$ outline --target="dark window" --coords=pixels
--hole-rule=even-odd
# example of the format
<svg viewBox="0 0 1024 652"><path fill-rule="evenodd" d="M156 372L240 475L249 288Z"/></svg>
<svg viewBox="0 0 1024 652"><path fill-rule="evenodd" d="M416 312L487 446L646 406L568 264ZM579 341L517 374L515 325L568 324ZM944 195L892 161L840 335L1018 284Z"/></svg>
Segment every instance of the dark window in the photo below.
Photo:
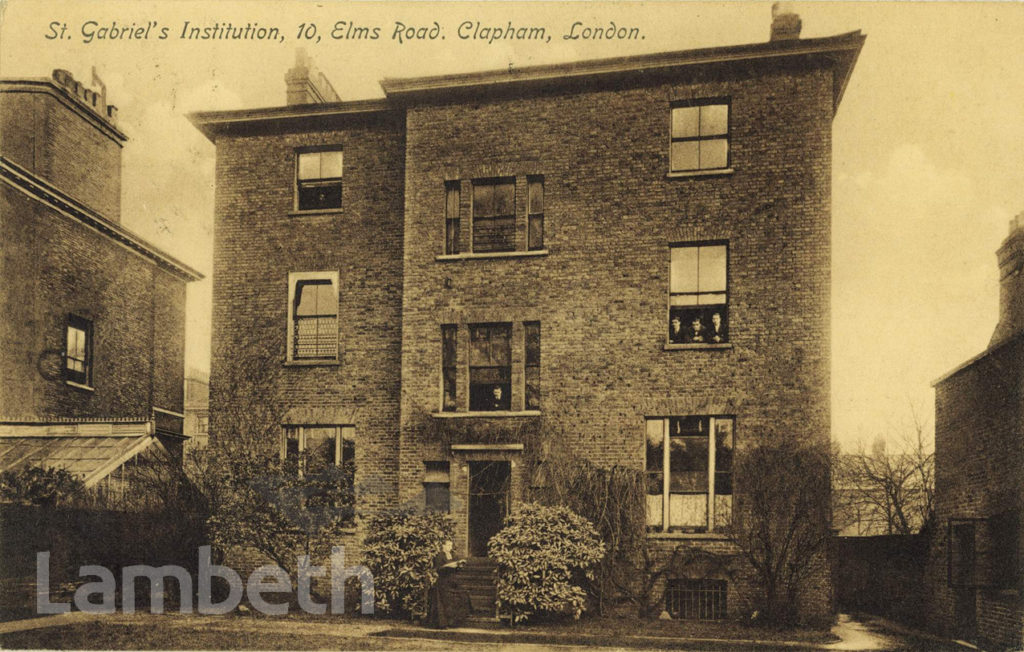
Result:
<svg viewBox="0 0 1024 652"><path fill-rule="evenodd" d="M333 281L328 278L306 280L295 281L293 305L292 359L311 359L332 360L337 358L338 348L338 331L337 316L338 306L336 289Z"/></svg>
<svg viewBox="0 0 1024 652"><path fill-rule="evenodd" d="M728 417L689 416L648 419L646 423L646 454L648 527L658 530L709 531L726 528L731 521L732 497L733 419Z"/></svg>
<svg viewBox="0 0 1024 652"><path fill-rule="evenodd" d="M989 518L989 528L991 543L991 550L989 563L990 573L990 584L1000 589L1016 589L1024 585L1024 578L1021 577L1019 559L1020 523L1019 510L1006 510Z"/></svg>
<svg viewBox="0 0 1024 652"><path fill-rule="evenodd" d="M666 611L675 618L697 620L720 620L726 617L727 584L725 580L701 578L702 579L668 579L665 593L666 601Z"/></svg>
<svg viewBox="0 0 1024 652"><path fill-rule="evenodd" d="M339 149L302 152L297 154L297 201L299 210L317 210L342 208L343 152Z"/></svg>
<svg viewBox="0 0 1024 652"><path fill-rule="evenodd" d="M354 516L355 445L354 428L350 426L333 426L316 425L312 426L285 426L283 437L282 456L286 472L296 473L306 479L301 502L307 509L326 508L343 510L341 515L345 521L350 521Z"/></svg>
<svg viewBox="0 0 1024 652"><path fill-rule="evenodd" d="M450 181L445 184L446 195L445 218L445 254L459 254L460 225L460 185L458 181Z"/></svg>
<svg viewBox="0 0 1024 652"><path fill-rule="evenodd" d="M85 385L90 385L92 378L93 348L92 337L93 330L91 321L76 315L69 315L66 327L65 376L67 380Z"/></svg>
<svg viewBox="0 0 1024 652"><path fill-rule="evenodd" d="M704 103L699 105L676 106L671 109L671 121L670 171L674 172L706 170L727 168L729 164L729 103Z"/></svg>
<svg viewBox="0 0 1024 652"><path fill-rule="evenodd" d="M442 339L442 380L443 386L442 411L456 411L457 405L457 325L442 325L441 329Z"/></svg>
<svg viewBox="0 0 1024 652"><path fill-rule="evenodd" d="M714 344L729 342L729 325L727 281L728 275L728 248L725 243L717 244L674 246L670 248L670 276L669 343Z"/></svg>
<svg viewBox="0 0 1024 652"><path fill-rule="evenodd" d="M478 324L469 326L470 334L470 359L469 363L470 411L506 411L510 409L511 371L511 324Z"/></svg>
<svg viewBox="0 0 1024 652"><path fill-rule="evenodd" d="M542 176L528 176L527 180L528 188L528 250L542 250L544 246L544 180Z"/></svg>
<svg viewBox="0 0 1024 652"><path fill-rule="evenodd" d="M540 368L541 347L540 342L540 322L524 322L525 344L525 362L524 366L525 376L525 410L539 410L541 405Z"/></svg>
<svg viewBox="0 0 1024 652"><path fill-rule="evenodd" d="M511 251L515 250L515 179L500 179L498 180L477 180L473 182L473 210L472 239L474 252L488 252Z"/></svg>
<svg viewBox="0 0 1024 652"><path fill-rule="evenodd" d="M434 511L446 513L450 511L450 483L449 462L445 461L425 462L424 489L426 511Z"/></svg>

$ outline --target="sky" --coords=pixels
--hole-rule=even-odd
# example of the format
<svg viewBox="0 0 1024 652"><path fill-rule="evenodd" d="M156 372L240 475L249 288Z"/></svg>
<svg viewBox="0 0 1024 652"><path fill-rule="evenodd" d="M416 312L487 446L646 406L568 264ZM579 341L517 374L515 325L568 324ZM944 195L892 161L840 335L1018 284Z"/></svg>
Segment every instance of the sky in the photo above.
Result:
<svg viewBox="0 0 1024 652"><path fill-rule="evenodd" d="M934 405L931 381L985 349L998 317L998 279L995 252L1006 235L1010 218L1024 210L1024 36L1024 3L790 2L803 21L802 37L823 37L861 29L868 37L833 125L833 234L832 349L833 438L848 449L878 437L898 438L917 420L932 428ZM68 69L79 81L89 82L94 66L118 112L118 124L130 138L123 151L122 220L128 228L208 275L188 288L186 366L202 370L209 365L215 149L184 117L190 111L250 108L285 104L284 72L292 65L297 47L303 46L345 100L382 97L380 78L439 74L766 41L772 8L768 2L516 2L193 2L0 0L0 77L48 77L54 68ZM543 26L552 37L549 42L490 42L458 38L458 26L465 21L490 25ZM185 21L194 26L220 25L277 27L283 39L270 41L191 40L179 38ZM575 21L590 25L638 27L643 39L624 41L562 39ZM381 29L378 40L333 39L331 33L337 22ZM396 25L431 28L436 21L446 38L400 41L394 38ZM314 24L320 41L298 38ZM132 29L110 39L111 28L127 27Z"/></svg>

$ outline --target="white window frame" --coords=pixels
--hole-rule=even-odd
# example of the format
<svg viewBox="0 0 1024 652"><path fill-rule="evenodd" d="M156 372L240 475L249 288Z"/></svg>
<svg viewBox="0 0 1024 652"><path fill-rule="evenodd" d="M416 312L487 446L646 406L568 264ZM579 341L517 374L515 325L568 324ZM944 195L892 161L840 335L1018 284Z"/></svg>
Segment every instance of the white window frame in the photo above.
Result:
<svg viewBox="0 0 1024 652"><path fill-rule="evenodd" d="M334 181L340 185L343 193L344 189L344 148L340 145L328 145L296 149L294 159L294 191L293 210L302 213L311 213L335 211L341 211L344 205L343 194L338 206L310 208L301 208L300 195L303 182L312 184L321 183L325 180ZM300 179L300 156L315 154L321 156L326 152L338 152L342 158L342 177L317 177L306 179Z"/></svg>
<svg viewBox="0 0 1024 652"><path fill-rule="evenodd" d="M650 421L660 421L662 425L662 465L661 524L647 526L658 532L672 532L670 505L671 505L671 470L670 466L671 452L671 444L670 421L675 418L697 417L709 419L708 438L708 483L706 495L706 507L705 532L710 533L715 532L715 509L716 449L715 432L718 419L732 421L733 452L736 447L736 420L734 416L724 415L676 415L672 416L656 416L646 417L644 425L645 449L646 454L647 428ZM645 460L645 474L648 473Z"/></svg>
<svg viewBox="0 0 1024 652"><path fill-rule="evenodd" d="M287 461L287 444L290 431L296 431L298 442L298 454L301 461L306 447L306 429L334 429L335 447L334 465L338 466L344 464L343 453L345 440L353 443L353 455L354 457L356 443L354 426L350 425L306 424L301 425L291 424L284 424L281 431L280 452L280 458L282 462ZM299 475L303 475L305 465L301 462L298 469Z"/></svg>
<svg viewBox="0 0 1024 652"><path fill-rule="evenodd" d="M308 364L330 364L337 363L340 355L340 303L339 273L335 271L320 271L318 272L290 272L288 276L288 291L286 345L287 361ZM294 352L295 304L295 294L298 283L305 281L322 281L329 280L333 288L339 332L336 336L339 340L336 344L334 358L295 358Z"/></svg>

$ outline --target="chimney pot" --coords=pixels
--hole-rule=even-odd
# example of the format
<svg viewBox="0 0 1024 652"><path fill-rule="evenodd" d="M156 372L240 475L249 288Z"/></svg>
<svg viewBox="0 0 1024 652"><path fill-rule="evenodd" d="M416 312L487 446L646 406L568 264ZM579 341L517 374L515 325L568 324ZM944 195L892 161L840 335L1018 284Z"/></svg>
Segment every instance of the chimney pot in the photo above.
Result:
<svg viewBox="0 0 1024 652"><path fill-rule="evenodd" d="M802 23L798 14L794 12L789 2L775 2L772 6L772 20L770 36L770 41L787 40L799 39Z"/></svg>

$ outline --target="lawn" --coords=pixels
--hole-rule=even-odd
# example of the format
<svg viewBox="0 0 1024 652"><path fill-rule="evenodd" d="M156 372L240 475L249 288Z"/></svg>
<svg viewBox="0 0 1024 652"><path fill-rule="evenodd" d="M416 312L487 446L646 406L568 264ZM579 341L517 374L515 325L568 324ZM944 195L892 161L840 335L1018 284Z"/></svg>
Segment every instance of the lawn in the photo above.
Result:
<svg viewBox="0 0 1024 652"><path fill-rule="evenodd" d="M390 649L497 649L503 646L529 644L544 646L594 646L708 649L735 649L744 645L726 644L726 640L794 641L814 645L836 640L829 633L818 630L767 630L730 623L702 623L652 620L639 622L631 619L587 618L580 621L465 631L445 631L429 630L401 621L376 618L295 615L278 618L243 616L154 615L142 613L131 615L88 616L80 613L73 621L47 627L0 634L0 647L39 649L200 649L223 650L250 649L350 649L367 650ZM685 639L703 639L700 643L684 643Z"/></svg>

